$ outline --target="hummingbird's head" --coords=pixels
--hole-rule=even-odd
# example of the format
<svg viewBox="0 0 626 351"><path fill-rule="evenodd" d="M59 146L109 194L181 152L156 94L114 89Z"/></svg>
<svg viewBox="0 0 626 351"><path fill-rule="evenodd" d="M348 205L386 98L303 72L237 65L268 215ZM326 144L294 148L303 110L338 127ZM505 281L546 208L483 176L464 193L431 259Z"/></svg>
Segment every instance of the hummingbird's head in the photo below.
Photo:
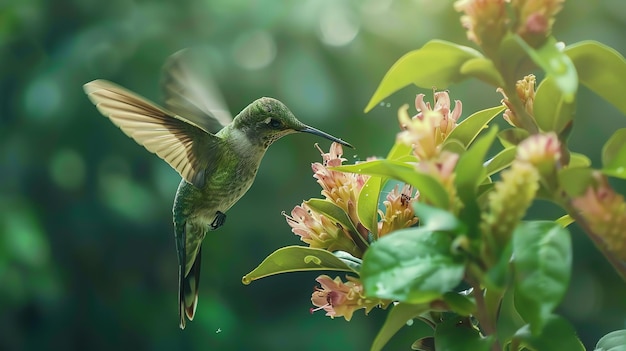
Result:
<svg viewBox="0 0 626 351"><path fill-rule="evenodd" d="M326 133L306 125L298 120L288 108L280 101L272 98L264 97L254 101L249 105L237 116L233 122L234 128L241 130L253 144L261 145L264 148L269 147L273 142L286 135L298 132L302 132L314 134L349 147L352 147L349 143Z"/></svg>

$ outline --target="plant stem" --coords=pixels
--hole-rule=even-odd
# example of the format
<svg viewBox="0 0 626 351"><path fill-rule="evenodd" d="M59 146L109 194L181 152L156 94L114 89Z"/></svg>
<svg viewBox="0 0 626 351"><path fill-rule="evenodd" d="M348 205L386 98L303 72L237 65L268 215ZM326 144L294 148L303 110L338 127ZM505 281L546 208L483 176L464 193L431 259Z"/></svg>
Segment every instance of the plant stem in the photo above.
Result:
<svg viewBox="0 0 626 351"><path fill-rule="evenodd" d="M479 283L470 277L466 277L466 281L473 287L473 293L476 303L477 310L475 316L478 320L480 327L485 335L494 335L496 331L494 321L490 318L484 297L484 289L482 289ZM492 346L492 351L502 351L497 340Z"/></svg>

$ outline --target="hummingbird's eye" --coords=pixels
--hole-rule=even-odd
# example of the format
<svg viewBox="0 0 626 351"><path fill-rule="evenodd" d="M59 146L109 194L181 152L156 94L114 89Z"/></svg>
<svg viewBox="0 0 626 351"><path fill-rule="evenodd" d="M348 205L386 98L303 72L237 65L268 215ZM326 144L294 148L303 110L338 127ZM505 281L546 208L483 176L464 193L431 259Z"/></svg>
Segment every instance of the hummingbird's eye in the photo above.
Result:
<svg viewBox="0 0 626 351"><path fill-rule="evenodd" d="M280 128L282 127L282 123L281 121L277 119L271 118L267 123L271 128L276 129Z"/></svg>

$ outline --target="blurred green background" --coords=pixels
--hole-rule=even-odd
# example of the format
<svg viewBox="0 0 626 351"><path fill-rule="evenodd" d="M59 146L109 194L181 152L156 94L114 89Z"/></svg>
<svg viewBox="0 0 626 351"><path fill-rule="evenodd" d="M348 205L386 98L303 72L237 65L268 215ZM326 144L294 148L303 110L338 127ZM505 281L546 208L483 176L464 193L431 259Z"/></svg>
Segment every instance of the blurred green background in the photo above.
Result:
<svg viewBox="0 0 626 351"><path fill-rule="evenodd" d="M235 113L260 96L273 96L285 102L302 121L352 142L358 149L345 152L349 161L387 153L398 131L396 112L399 105L412 102L417 92L431 93L413 87L404 89L368 115L362 110L387 69L403 54L435 38L468 44L450 1L424 0L369 0L361 1L315 0L289 1L197 0L168 1L126 0L1 0L0 9L0 350L84 349L97 350L367 350L387 312L356 313L351 322L308 313L315 274L290 274L267 278L244 287L240 278L277 247L299 243L281 215L309 197L320 197L320 189L312 177L309 163L321 160L313 144L318 142L327 150L329 143L309 135L290 135L269 148L253 188L228 214L228 224L205 240L200 302L195 320L182 332L177 325L177 266L170 209L179 178L175 171L132 141L98 113L83 94L82 85L95 78L108 79L159 102L159 70L166 57L181 48L201 46L213 53L209 62L231 108ZM571 288L558 312L571 319L588 348L603 334L626 326L626 287L585 236L574 227L575 265ZM554 26L557 38L567 43L593 38L626 53L626 8L620 0L569 0ZM578 113L571 144L575 151L589 154L597 167L601 146L613 130L626 126L625 117L584 88L579 94ZM498 104L501 97L489 86L473 81L450 87L452 98L463 100L463 115ZM552 220L562 214L550 205L537 203L531 215ZM388 350L407 350L412 341L409 326L389 346ZM624 183L614 183L624 193Z"/></svg>

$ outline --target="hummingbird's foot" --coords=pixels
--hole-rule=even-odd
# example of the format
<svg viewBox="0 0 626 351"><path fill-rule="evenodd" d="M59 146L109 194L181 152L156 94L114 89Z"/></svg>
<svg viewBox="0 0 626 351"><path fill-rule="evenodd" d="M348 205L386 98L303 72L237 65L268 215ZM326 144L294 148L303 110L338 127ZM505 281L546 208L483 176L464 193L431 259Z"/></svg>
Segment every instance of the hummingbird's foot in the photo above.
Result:
<svg viewBox="0 0 626 351"><path fill-rule="evenodd" d="M219 211L217 211L216 214L216 216L213 221L210 225L212 230L215 230L222 226L225 223L226 219L226 215L223 213Z"/></svg>

